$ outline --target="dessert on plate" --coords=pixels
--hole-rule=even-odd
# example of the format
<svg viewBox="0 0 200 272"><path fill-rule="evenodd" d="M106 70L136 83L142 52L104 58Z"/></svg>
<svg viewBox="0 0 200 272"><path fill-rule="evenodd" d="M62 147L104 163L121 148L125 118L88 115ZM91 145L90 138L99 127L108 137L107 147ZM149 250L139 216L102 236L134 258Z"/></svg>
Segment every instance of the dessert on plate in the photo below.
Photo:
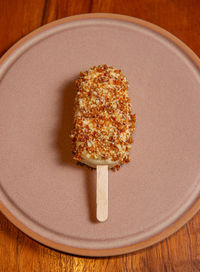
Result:
<svg viewBox="0 0 200 272"><path fill-rule="evenodd" d="M96 204L96 217L101 222L107 220L108 216L108 168L120 169L120 165L130 162L130 157L129 153L132 144L136 118L132 112L132 108L128 93L128 81L121 71L110 66L103 65L94 66L88 70L80 73L80 78L76 80L76 85L77 93L75 98L74 119L74 125L71 134L73 145L73 158L78 161L97 169Z"/></svg>

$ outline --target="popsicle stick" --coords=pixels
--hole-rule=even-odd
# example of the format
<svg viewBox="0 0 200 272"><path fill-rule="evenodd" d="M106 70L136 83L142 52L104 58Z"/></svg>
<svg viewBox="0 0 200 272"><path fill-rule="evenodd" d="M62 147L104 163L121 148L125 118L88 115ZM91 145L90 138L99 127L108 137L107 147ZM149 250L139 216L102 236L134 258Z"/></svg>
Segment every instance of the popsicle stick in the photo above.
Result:
<svg viewBox="0 0 200 272"><path fill-rule="evenodd" d="M97 176L96 195L96 216L98 221L103 222L108 219L108 166L106 165L97 165Z"/></svg>

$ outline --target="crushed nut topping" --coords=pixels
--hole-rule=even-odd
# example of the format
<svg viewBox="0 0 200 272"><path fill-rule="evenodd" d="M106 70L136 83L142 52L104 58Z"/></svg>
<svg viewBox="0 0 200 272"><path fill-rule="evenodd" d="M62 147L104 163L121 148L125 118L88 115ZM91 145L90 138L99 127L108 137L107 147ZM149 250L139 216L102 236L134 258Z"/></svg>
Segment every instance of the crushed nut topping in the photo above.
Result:
<svg viewBox="0 0 200 272"><path fill-rule="evenodd" d="M82 154L86 154L87 158L101 160L109 160L114 162L118 161L120 163L114 168L119 169L120 164L128 163L130 160L129 152L133 141L133 135L135 127L136 117L132 112L132 108L128 94L128 79L122 74L121 70L115 69L112 66L102 65L91 67L88 71L80 73L80 78L76 80L76 86L77 92L75 100L74 115L74 126L71 135L73 146L73 159L80 161L82 160Z"/></svg>

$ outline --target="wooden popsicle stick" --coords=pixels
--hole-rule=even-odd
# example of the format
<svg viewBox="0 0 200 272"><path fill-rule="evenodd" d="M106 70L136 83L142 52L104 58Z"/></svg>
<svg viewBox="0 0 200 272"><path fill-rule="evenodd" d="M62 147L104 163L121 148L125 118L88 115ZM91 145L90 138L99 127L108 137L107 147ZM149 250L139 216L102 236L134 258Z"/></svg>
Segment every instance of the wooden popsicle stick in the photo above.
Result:
<svg viewBox="0 0 200 272"><path fill-rule="evenodd" d="M106 165L97 165L97 175L96 194L96 216L98 221L103 222L108 219L108 166Z"/></svg>

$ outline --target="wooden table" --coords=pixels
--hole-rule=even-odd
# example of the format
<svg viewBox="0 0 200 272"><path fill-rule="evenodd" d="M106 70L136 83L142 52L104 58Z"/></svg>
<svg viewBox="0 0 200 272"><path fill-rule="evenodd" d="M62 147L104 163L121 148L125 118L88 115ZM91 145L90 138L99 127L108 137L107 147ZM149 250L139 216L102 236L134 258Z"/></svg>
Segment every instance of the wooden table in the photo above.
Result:
<svg viewBox="0 0 200 272"><path fill-rule="evenodd" d="M159 272L168 271L183 272L200 271L200 212L191 221L176 233L167 239L151 247L132 254L117 257L103 258L83 258L61 253L43 246L26 236L14 226L0 213L0 272L14 272L59 271L75 272L82 271L90 272L91 271L111 272L124 271L136 271ZM175 35L192 48L197 55L200 56L200 0L122 0L54 0L0 0L0 57L11 46L22 37L42 25L57 19L76 14L92 12L107 12L118 13L137 17L149 21L162 27Z"/></svg>

